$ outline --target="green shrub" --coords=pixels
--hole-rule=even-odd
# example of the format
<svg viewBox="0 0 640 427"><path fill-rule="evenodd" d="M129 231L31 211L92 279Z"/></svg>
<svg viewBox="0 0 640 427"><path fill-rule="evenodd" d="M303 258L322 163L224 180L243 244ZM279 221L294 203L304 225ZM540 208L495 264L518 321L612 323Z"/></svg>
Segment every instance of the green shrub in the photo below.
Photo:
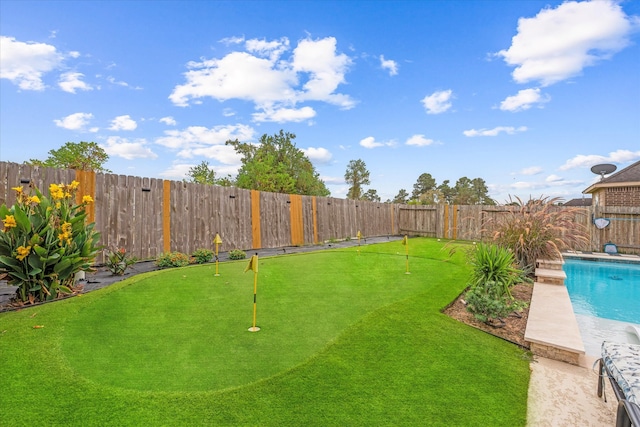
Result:
<svg viewBox="0 0 640 427"><path fill-rule="evenodd" d="M96 245L101 235L94 230L94 223L86 224L85 206L93 201L90 196L84 196L79 204L73 203L79 184L76 180L69 184L51 184L49 188L50 197L46 197L34 186L26 193L22 186L12 188L17 194L17 202L9 209L4 203L0 208L0 214L4 227L0 234L0 275L5 274L9 284L17 286L16 298L21 302L32 302L50 300L73 292L74 276L78 271L89 271L100 248Z"/></svg>
<svg viewBox="0 0 640 427"><path fill-rule="evenodd" d="M234 260L239 260L244 259L246 258L246 254L244 251L237 249L229 251L228 255L229 259Z"/></svg>
<svg viewBox="0 0 640 427"><path fill-rule="evenodd" d="M137 257L130 257L124 248L121 248L115 251L106 251L106 257L105 264L110 272L114 275L124 275L126 270L129 266L133 264L137 261Z"/></svg>
<svg viewBox="0 0 640 427"><path fill-rule="evenodd" d="M193 252L192 256L196 263L201 264L203 264L209 262L213 259L214 253L211 249L200 248Z"/></svg>
<svg viewBox="0 0 640 427"><path fill-rule="evenodd" d="M502 291L503 285L492 281L487 281L471 287L465 295L467 306L467 310L473 314L475 318L483 322L492 326L499 326L505 323L501 320L512 312L521 311L526 305L526 303L510 298Z"/></svg>
<svg viewBox="0 0 640 427"><path fill-rule="evenodd" d="M156 260L156 265L160 268L164 268L181 267L189 265L191 261L190 257L186 254L179 252L175 251L161 254Z"/></svg>
<svg viewBox="0 0 640 427"><path fill-rule="evenodd" d="M557 259L561 257L561 251L565 249L578 249L588 243L588 236L586 227L576 220L576 216L581 212L581 208L556 206L560 198L549 198L531 199L525 203L520 199L516 197L516 201L507 212L498 217L495 224L489 224L493 233L493 239L496 244L509 248L513 251L520 268L528 272L534 271L536 259Z"/></svg>
<svg viewBox="0 0 640 427"><path fill-rule="evenodd" d="M527 305L515 300L511 293L511 288L516 284L524 280L524 272L516 267L515 255L507 248L480 243L470 255L470 262L473 267L470 283L470 287L465 296L468 311L472 313L476 319L491 325L497 320L502 324L502 318L514 311L519 311Z"/></svg>

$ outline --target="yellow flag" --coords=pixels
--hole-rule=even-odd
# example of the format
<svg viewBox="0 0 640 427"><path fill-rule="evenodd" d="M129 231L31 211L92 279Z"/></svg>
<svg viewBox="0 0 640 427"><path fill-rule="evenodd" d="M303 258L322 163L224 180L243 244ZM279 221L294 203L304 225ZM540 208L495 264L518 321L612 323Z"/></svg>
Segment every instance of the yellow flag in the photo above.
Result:
<svg viewBox="0 0 640 427"><path fill-rule="evenodd" d="M249 261L249 263L244 271L245 272L252 270L256 273L258 272L258 257L257 255L253 255Z"/></svg>
<svg viewBox="0 0 640 427"><path fill-rule="evenodd" d="M407 245L408 243L408 237L405 235L402 241L403 246L404 245Z"/></svg>
<svg viewBox="0 0 640 427"><path fill-rule="evenodd" d="M223 243L219 235L220 234L216 234L216 235L213 241L214 244L221 244Z"/></svg>
<svg viewBox="0 0 640 427"><path fill-rule="evenodd" d="M359 239L362 238L362 235L360 231L358 231L357 234L357 236L355 236Z"/></svg>

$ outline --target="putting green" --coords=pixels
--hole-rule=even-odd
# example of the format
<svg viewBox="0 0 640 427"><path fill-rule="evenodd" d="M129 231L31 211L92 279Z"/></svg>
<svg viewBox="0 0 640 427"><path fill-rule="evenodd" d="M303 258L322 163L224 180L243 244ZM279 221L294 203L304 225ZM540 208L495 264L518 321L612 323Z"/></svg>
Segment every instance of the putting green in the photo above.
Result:
<svg viewBox="0 0 640 427"><path fill-rule="evenodd" d="M221 277L214 277L214 266L208 265L166 270L135 277L114 291L108 292L66 320L61 347L66 359L78 374L98 385L146 391L209 391L241 386L288 371L318 354L350 326L377 309L429 290L433 280L440 283L459 270L459 266L441 261L447 256L438 254L441 259L423 258L412 260L410 276L405 274L405 257L396 252L402 248L396 243L362 247L358 256L356 249L323 251L298 255L261 258L258 277L257 324L262 330L254 333L247 331L252 324L253 302L253 272L244 273L247 261L220 264Z"/></svg>

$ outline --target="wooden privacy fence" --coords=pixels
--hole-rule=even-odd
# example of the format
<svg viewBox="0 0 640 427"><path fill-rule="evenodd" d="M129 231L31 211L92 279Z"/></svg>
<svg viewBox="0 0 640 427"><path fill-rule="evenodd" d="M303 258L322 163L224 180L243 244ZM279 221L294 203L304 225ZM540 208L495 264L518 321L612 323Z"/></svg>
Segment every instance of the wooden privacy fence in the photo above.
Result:
<svg viewBox="0 0 640 427"><path fill-rule="evenodd" d="M505 206L457 205L413 206L402 205L399 210L400 216L400 234L418 235L461 240L474 240L479 241L492 239L491 228L510 207ZM602 252L604 244L611 242L617 245L620 252L640 254L640 206L638 207L595 207L573 208L576 212L574 221L582 225L586 228L590 242L583 247L572 248L576 250L586 250ZM598 229L593 221L597 218L605 218L609 220L609 225L602 229ZM559 206L552 209L561 210L566 208Z"/></svg>
<svg viewBox="0 0 640 427"><path fill-rule="evenodd" d="M177 251L189 254L200 248L214 249L213 239L218 232L223 242L220 248L223 252L234 249L253 249L316 244L335 239L343 239L355 236L359 230L364 237L399 234L399 205L321 197L282 194L148 178L37 167L21 164L0 162L0 202L11 206L16 200L14 187L32 184L47 196L50 183L69 183L74 180L80 182L78 200L88 194L95 200L88 208L88 218L96 223L96 229L102 234L100 244L109 249L123 248L140 259L152 259L164 252Z"/></svg>
<svg viewBox="0 0 640 427"><path fill-rule="evenodd" d="M356 236L359 230L364 237L391 235L425 236L458 240L487 240L492 237L486 228L509 208L502 206L468 206L450 205L420 206L380 203L324 197L292 195L139 177L37 167L21 164L0 162L0 202L11 206L16 200L12 187L33 185L48 195L49 184L69 183L74 180L79 182L78 201L85 195L91 195L95 202L89 206L88 216L102 234L100 244L109 249L123 248L140 259L152 259L164 252L177 251L189 254L200 248L214 249L213 239L218 232L223 240L220 250L271 248L317 244L334 239L342 239ZM625 208L617 207L596 208L588 207L579 210L575 220L585 225L589 232L590 246L576 249L602 251L605 243L614 242L622 252L640 253L640 207ZM602 230L595 227L593 220L601 217L610 219L610 224Z"/></svg>

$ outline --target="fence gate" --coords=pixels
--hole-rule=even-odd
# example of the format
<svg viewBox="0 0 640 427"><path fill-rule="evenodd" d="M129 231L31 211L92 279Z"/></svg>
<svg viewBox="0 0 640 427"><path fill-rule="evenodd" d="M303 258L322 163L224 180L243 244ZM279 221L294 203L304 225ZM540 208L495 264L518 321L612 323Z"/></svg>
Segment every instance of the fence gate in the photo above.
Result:
<svg viewBox="0 0 640 427"><path fill-rule="evenodd" d="M438 206L402 206L399 210L399 221L400 234L416 235L421 236L434 237L438 237Z"/></svg>

